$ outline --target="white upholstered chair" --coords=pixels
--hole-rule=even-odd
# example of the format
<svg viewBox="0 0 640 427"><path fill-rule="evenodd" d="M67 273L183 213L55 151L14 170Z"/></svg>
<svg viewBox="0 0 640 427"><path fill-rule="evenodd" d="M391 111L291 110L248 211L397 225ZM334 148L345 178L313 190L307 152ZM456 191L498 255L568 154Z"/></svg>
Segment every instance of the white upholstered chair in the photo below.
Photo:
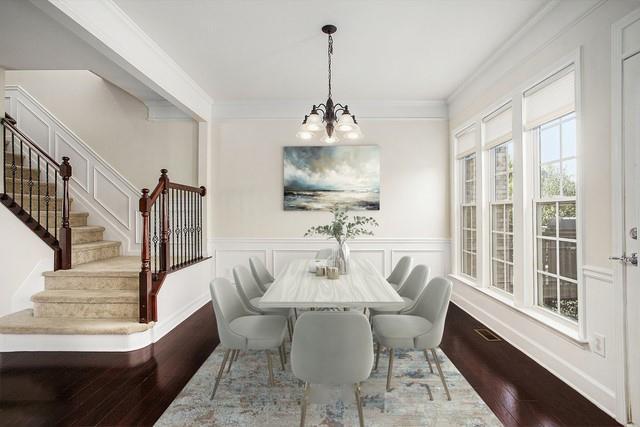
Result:
<svg viewBox="0 0 640 427"><path fill-rule="evenodd" d="M259 301L264 293L261 289L251 273L246 267L238 265L233 268L233 274L238 293L242 301L248 310L253 312L256 314L274 314L284 316L287 320L289 330L290 340L292 337L292 325L289 316L290 310L285 308L279 309L263 309L258 307Z"/></svg>
<svg viewBox="0 0 640 427"><path fill-rule="evenodd" d="M370 309L371 317L380 314L401 314L410 311L415 305L421 294L426 287L429 275L429 267L422 265L416 265L413 269L402 285L398 292L398 294L404 299L404 305L400 308L374 308Z"/></svg>
<svg viewBox="0 0 640 427"><path fill-rule="evenodd" d="M403 256L398 262L391 273L387 280L397 292L405 281L411 269L413 262L413 258L409 256Z"/></svg>
<svg viewBox="0 0 640 427"><path fill-rule="evenodd" d="M440 364L436 351L441 342L444 330L446 316L451 295L452 285L448 279L441 277L431 280L417 302L415 306L409 313L392 315L378 315L373 318L373 330L377 345L376 354L376 370L381 347L387 347L389 355L389 364L387 376L387 391L391 391L391 383L394 353L394 349L409 349L422 350L429 363L427 351L431 352L433 357L448 400L452 400Z"/></svg>
<svg viewBox="0 0 640 427"><path fill-rule="evenodd" d="M370 377L373 361L373 346L371 330L366 317L360 313L351 310L350 312L307 312L301 315L297 322L291 352L291 366L293 374L305 383L304 396L301 405L301 426L304 425L311 385L335 385L353 384L360 423L364 427L360 383Z"/></svg>
<svg viewBox="0 0 640 427"><path fill-rule="evenodd" d="M285 317L277 315L256 315L246 309L232 283L225 278L217 278L210 283L210 289L217 325L220 340L220 344L225 351L222 363L219 369L210 399L214 398L224 371L225 365L230 369L232 362L240 351L249 351L254 350L265 351L267 355L267 363L269 374L269 384L273 386L273 373L271 357L271 350L278 349L282 367L284 371L285 358L283 344L287 328L287 322Z"/></svg>
<svg viewBox="0 0 640 427"><path fill-rule="evenodd" d="M250 257L249 262L251 271L256 282L261 289L263 293L264 293L275 279L266 268L259 258L255 257Z"/></svg>

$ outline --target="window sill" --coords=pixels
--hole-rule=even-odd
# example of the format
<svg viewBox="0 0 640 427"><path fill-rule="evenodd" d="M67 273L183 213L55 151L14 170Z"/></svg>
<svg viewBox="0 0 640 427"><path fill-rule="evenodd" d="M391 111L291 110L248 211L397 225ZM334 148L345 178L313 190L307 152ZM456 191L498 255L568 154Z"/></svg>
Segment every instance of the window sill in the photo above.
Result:
<svg viewBox="0 0 640 427"><path fill-rule="evenodd" d="M506 306L510 309L535 321L573 344L583 348L589 346L589 341L580 336L579 332L574 328L565 324L562 322L552 318L549 314L545 313L540 309L533 307L521 307L516 305L512 299L498 292L480 286L467 278L454 274L450 274L449 277L457 282L467 286L476 291L488 296L494 300Z"/></svg>

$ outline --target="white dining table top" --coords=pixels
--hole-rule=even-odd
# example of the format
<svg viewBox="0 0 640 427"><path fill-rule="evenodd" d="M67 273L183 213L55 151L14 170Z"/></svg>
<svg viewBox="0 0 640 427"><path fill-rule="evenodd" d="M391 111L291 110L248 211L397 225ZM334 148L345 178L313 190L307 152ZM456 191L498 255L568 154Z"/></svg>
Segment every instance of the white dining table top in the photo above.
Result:
<svg viewBox="0 0 640 427"><path fill-rule="evenodd" d="M325 277L319 277L309 271L309 267L313 260L306 259L291 261L269 287L259 302L258 306L264 308L343 308L384 307L389 308L402 307L404 301L386 280L369 261L361 259L351 259L350 264L350 272L334 280Z"/></svg>

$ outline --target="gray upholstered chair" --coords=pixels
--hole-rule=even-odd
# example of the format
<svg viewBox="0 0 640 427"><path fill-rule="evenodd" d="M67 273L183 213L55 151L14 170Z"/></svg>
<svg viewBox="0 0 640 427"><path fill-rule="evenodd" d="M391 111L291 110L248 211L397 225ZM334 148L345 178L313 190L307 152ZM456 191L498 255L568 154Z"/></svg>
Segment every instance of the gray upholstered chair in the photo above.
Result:
<svg viewBox="0 0 640 427"><path fill-rule="evenodd" d="M404 299L404 305L400 308L374 308L370 309L371 317L380 314L402 314L411 310L415 305L421 294L426 287L429 275L429 267L422 265L416 265L413 269L402 285L398 292L398 294Z"/></svg>
<svg viewBox="0 0 640 427"><path fill-rule="evenodd" d="M430 281L412 311L406 314L396 315L378 315L373 318L373 330L377 345L376 354L376 370L381 347L387 347L389 354L389 366L387 376L387 391L391 390L391 382L393 366L394 348L423 350L428 363L430 364L427 351L431 351L448 400L452 400L444 377L436 351L441 342L444 330L446 316L451 295L452 285L448 278L438 277Z"/></svg>
<svg viewBox="0 0 640 427"><path fill-rule="evenodd" d="M292 325L289 318L290 310L286 308L278 309L263 309L258 307L259 302L264 293L261 289L251 273L246 267L238 265L233 268L233 274L238 294L248 310L257 314L266 314L279 315L283 316L287 319L287 323L289 330L290 340L292 337Z"/></svg>
<svg viewBox="0 0 640 427"><path fill-rule="evenodd" d="M403 256L398 262L391 273L387 280L397 292L405 281L411 269L413 262L413 258L409 256Z"/></svg>
<svg viewBox="0 0 640 427"><path fill-rule="evenodd" d="M223 278L217 278L210 283L210 289L217 325L220 344L225 351L222 363L219 369L210 399L214 398L227 363L230 371L231 364L240 351L261 350L266 352L269 375L269 384L273 385L273 373L271 357L271 350L277 349L279 351L282 368L284 370L285 359L283 343L287 328L287 321L283 316L275 315L266 315L258 316L248 311L242 302L231 282Z"/></svg>
<svg viewBox="0 0 640 427"><path fill-rule="evenodd" d="M255 257L250 257L249 262L251 271L256 282L262 291L264 293L275 279L266 268L259 258Z"/></svg>
<svg viewBox="0 0 640 427"><path fill-rule="evenodd" d="M373 361L373 341L369 323L364 315L354 311L348 312L307 312L301 315L297 322L291 352L291 366L293 374L305 383L304 396L301 405L301 426L304 425L311 385L334 385L353 384L360 422L360 426L364 426L360 383L370 377Z"/></svg>
<svg viewBox="0 0 640 427"><path fill-rule="evenodd" d="M319 259L321 260L328 259L333 256L333 249L329 248L325 248L327 249L322 249L316 252L315 259Z"/></svg>

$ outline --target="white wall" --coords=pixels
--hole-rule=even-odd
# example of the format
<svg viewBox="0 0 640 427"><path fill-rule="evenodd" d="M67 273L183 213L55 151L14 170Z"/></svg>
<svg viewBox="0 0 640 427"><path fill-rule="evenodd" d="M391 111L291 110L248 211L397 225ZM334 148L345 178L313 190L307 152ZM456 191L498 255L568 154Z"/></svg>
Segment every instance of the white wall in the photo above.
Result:
<svg viewBox="0 0 640 427"><path fill-rule="evenodd" d="M193 186L197 181L197 155L198 125L193 120L179 121L147 121L147 108L142 102L91 72L82 70L68 71L6 71L6 83L23 87L118 171L138 188L156 186L160 168L168 168L171 180Z"/></svg>
<svg viewBox="0 0 640 427"><path fill-rule="evenodd" d="M450 129L454 130L485 111L493 104L514 94L517 89L538 75L549 70L555 63L578 49L582 49L582 154L583 182L584 272L586 338L591 341L595 333L605 336L606 350L605 357L595 354L589 344L581 345L517 310L460 281L454 286L454 301L574 387L606 411L624 421L620 375L620 346L616 315L623 308L617 306L610 263L607 258L610 254L611 240L610 104L611 94L611 25L639 5L637 1L610 1L602 4L597 3L589 14L573 22L562 31L552 30L560 19L573 13L573 2L560 2L556 8L521 39L510 47L450 101Z"/></svg>
<svg viewBox="0 0 640 427"><path fill-rule="evenodd" d="M225 120L217 122L212 159L215 177L212 197L214 201L213 234L216 238L257 238L301 238L308 227L328 222L330 215L326 212L283 211L283 147L293 145L320 145L320 142L303 144L294 137L300 120ZM366 212L377 219L381 226L375 230L376 237L393 238L445 238L449 236L448 192L448 130L446 120L362 120L361 124L365 137L363 144L379 145L381 156L381 211Z"/></svg>
<svg viewBox="0 0 640 427"><path fill-rule="evenodd" d="M44 289L44 279L40 273L44 271L49 271L53 269L53 251L6 208L0 205L0 234L2 238L2 244L0 244L0 317L20 309L30 307L29 296L25 297L25 289L32 294Z"/></svg>

